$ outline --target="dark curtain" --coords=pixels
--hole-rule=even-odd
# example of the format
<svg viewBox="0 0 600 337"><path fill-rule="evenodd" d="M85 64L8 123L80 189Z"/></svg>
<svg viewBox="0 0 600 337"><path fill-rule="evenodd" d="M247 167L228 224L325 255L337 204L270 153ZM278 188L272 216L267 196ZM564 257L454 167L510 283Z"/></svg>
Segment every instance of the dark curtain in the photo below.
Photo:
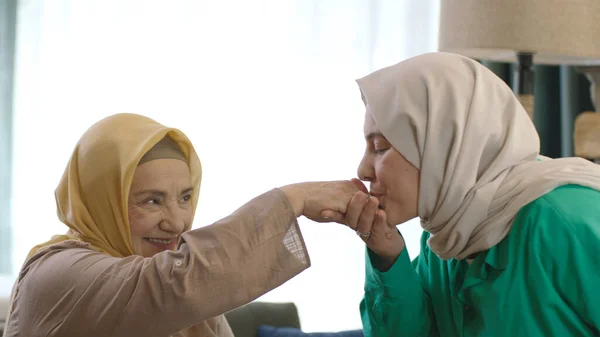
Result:
<svg viewBox="0 0 600 337"><path fill-rule="evenodd" d="M534 122L540 136L541 148L541 154L553 158L574 156L573 142L574 120L579 113L586 111L594 111L590 93L590 83L584 75L576 71L573 67L565 66L557 66L535 65L534 70L535 81L534 86ZM504 80L509 86L513 87L513 80L516 64L482 61L482 63Z"/></svg>

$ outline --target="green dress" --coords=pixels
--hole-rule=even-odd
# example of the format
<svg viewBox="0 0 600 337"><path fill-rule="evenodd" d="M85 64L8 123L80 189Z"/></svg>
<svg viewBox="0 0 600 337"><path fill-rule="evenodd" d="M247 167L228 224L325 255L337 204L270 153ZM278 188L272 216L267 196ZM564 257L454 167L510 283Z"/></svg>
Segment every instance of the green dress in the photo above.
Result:
<svg viewBox="0 0 600 337"><path fill-rule="evenodd" d="M574 185L566 185L553 190L521 209L508 236L496 246L478 255L470 265L463 261L453 259L443 261L427 247L428 232L422 235L420 255L411 262L405 249L388 272L379 272L372 265L377 257L367 249L365 294L360 306L365 336L399 337L454 336L600 336L600 191Z"/></svg>

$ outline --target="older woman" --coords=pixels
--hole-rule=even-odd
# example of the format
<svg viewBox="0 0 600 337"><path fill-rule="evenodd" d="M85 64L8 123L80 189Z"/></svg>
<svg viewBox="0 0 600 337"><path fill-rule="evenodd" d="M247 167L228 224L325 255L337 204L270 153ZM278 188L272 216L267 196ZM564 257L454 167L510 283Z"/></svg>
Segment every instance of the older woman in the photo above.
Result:
<svg viewBox="0 0 600 337"><path fill-rule="evenodd" d="M132 114L118 114L98 122L83 135L76 147L56 192L58 216L69 228L68 232L32 249L20 273L13 292L5 336L231 336L231 330L222 314L252 300L287 281L311 264L295 218L301 215L319 221L326 221L320 214L324 209L344 213L349 200L359 190L352 182L302 183L274 189L254 199L226 218L208 227L190 230L199 193L201 174L200 162L189 139L178 130L165 127L148 118Z"/></svg>
<svg viewBox="0 0 600 337"><path fill-rule="evenodd" d="M358 170L361 179L370 182L370 198L365 194L353 197L346 214L346 223L363 234L368 247L364 298L360 306L366 336L591 336L600 334L600 167L579 158L550 159L539 156L539 139L533 124L509 88L491 72L472 59L445 53L432 53L419 56L373 73L358 81L366 109L364 128L367 149ZM411 263L402 238L394 226L418 216L424 229L420 255Z"/></svg>

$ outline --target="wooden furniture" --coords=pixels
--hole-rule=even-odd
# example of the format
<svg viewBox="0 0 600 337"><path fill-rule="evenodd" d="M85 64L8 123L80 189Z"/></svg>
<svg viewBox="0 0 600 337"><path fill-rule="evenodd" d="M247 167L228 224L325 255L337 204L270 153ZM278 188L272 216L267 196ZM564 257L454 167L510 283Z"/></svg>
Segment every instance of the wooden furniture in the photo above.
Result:
<svg viewBox="0 0 600 337"><path fill-rule="evenodd" d="M583 157L588 159L592 159L596 162L600 162L600 113L596 112L584 112L579 114L575 121L574 132L574 152L575 156Z"/></svg>

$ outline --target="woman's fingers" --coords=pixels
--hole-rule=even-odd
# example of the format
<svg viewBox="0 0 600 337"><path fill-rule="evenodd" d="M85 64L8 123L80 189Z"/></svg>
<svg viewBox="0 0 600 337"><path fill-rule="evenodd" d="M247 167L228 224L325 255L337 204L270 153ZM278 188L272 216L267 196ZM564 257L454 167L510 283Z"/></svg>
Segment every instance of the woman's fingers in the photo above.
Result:
<svg viewBox="0 0 600 337"><path fill-rule="evenodd" d="M366 205L364 206L359 218L356 229L357 233L365 242L369 239L375 219L375 215L378 210L379 201L374 197L370 197L367 201Z"/></svg>
<svg viewBox="0 0 600 337"><path fill-rule="evenodd" d="M363 192L357 191L353 196L350 201L346 210L345 219L346 225L355 230L356 230L360 216L362 212L364 207L367 203L369 195Z"/></svg>
<svg viewBox="0 0 600 337"><path fill-rule="evenodd" d="M366 186L360 180L356 178L352 178L351 181L359 190L365 193L368 193L368 190Z"/></svg>
<svg viewBox="0 0 600 337"><path fill-rule="evenodd" d="M371 238L366 242L369 248L382 259L388 261L390 266L395 261L405 247L404 241L402 237L398 232L395 226L389 225L387 221L387 214L382 210L378 210L376 214L371 233Z"/></svg>
<svg viewBox="0 0 600 337"><path fill-rule="evenodd" d="M373 227L373 233L377 239L389 239L390 227L387 223L386 212L378 209L376 212Z"/></svg>

